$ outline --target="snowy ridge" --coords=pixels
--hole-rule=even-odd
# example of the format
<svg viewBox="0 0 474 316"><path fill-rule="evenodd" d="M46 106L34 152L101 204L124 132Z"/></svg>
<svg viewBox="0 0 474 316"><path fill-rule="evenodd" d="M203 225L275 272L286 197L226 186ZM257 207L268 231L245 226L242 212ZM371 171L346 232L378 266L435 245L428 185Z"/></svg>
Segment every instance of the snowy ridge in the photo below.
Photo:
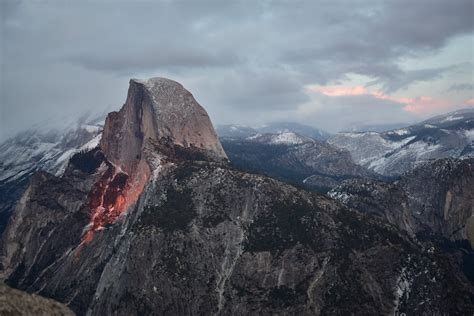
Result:
<svg viewBox="0 0 474 316"><path fill-rule="evenodd" d="M453 116L451 115L447 117L440 122L445 122L457 120L460 120L464 118L463 116Z"/></svg>
<svg viewBox="0 0 474 316"><path fill-rule="evenodd" d="M305 142L311 141L311 140L305 137L303 137L292 132L284 132L273 136L271 142L273 144L289 144L287 145L301 144Z"/></svg>
<svg viewBox="0 0 474 316"><path fill-rule="evenodd" d="M253 141L266 144L279 145L297 145L310 142L315 142L311 138L305 137L292 132L281 132L283 133L271 134L261 134L259 133L255 135L246 138L246 140Z"/></svg>
<svg viewBox="0 0 474 316"><path fill-rule="evenodd" d="M450 157L461 158L474 156L474 109L465 109L432 118L416 125L381 133L373 132L353 133L347 132L338 134L330 138L327 142L338 148L348 150L355 162L374 171L387 176L397 176L411 169L421 161Z"/></svg>
<svg viewBox="0 0 474 316"><path fill-rule="evenodd" d="M91 125L87 124L81 126L76 129L71 129L64 131L55 130L46 132L41 132L34 130L24 132L8 140L0 145L0 183L4 184L18 180L32 173L37 170L43 170L60 176L64 171L71 156L77 152L91 149L98 146L100 140L102 127L98 125Z"/></svg>
<svg viewBox="0 0 474 316"><path fill-rule="evenodd" d="M289 122L281 122L279 123L271 123L256 127L252 127L243 125L219 125L216 130L219 136L223 138L238 139L245 139L252 136L256 136L260 134L276 134L293 133L305 137L321 141L327 140L330 136L330 134L311 126Z"/></svg>

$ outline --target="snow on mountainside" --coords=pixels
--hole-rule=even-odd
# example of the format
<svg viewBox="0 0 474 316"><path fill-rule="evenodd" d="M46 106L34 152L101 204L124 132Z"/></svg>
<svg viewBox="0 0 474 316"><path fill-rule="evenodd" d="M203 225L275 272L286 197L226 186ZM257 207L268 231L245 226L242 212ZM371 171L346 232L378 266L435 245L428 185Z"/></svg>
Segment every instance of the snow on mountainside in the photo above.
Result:
<svg viewBox="0 0 474 316"><path fill-rule="evenodd" d="M283 122L278 123L272 123L259 128L256 130L260 133L270 133L274 134L279 133L285 133L290 132L298 134L304 136L323 141L327 140L330 136L330 134L324 131L310 126L297 123Z"/></svg>
<svg viewBox="0 0 474 316"><path fill-rule="evenodd" d="M254 128L246 126L240 125L219 125L216 127L216 131L219 137L225 138L240 139L246 138L250 136L254 135L258 133Z"/></svg>
<svg viewBox="0 0 474 316"><path fill-rule="evenodd" d="M61 173L68 159L76 152L82 150L87 150L97 146L100 139L101 126L93 125L81 125L80 127L64 132L55 130L44 133L34 130L30 130L19 134L0 145L0 181L11 181L17 179L23 175L29 173L33 170L41 169L56 174Z"/></svg>
<svg viewBox="0 0 474 316"><path fill-rule="evenodd" d="M292 132L284 132L276 134L258 134L246 138L247 140L267 144L273 144L294 145L301 144L309 142L313 142L314 140L308 137L302 136Z"/></svg>
<svg viewBox="0 0 474 316"><path fill-rule="evenodd" d="M323 141L327 140L330 136L330 134L322 130L310 126L297 123L285 122L278 123L272 123L259 127L254 127L256 128L240 125L221 125L217 126L216 131L221 138L236 139L243 139L260 134L277 134L292 133L318 140Z"/></svg>
<svg viewBox="0 0 474 316"><path fill-rule="evenodd" d="M327 143L291 132L284 132L273 134L258 134L242 139L221 138L222 144L232 164L243 170L265 174L287 182L324 192L347 179L367 177L379 177L376 174L354 163L348 151L335 148Z"/></svg>
<svg viewBox="0 0 474 316"><path fill-rule="evenodd" d="M2 233L14 204L23 192L32 174L38 170L43 170L59 176L65 169L70 157L76 152L89 150L97 146L100 140L102 129L102 123L97 120L86 123L64 130L46 130L46 128L28 130L17 135L0 144L0 234Z"/></svg>
<svg viewBox="0 0 474 316"><path fill-rule="evenodd" d="M354 133L341 133L330 138L328 142L338 148L349 150L355 162L374 171L387 176L397 176L415 167L419 162L432 159L447 158L460 158L474 156L474 109L464 109L434 117L418 124L403 128L381 133L374 132Z"/></svg>

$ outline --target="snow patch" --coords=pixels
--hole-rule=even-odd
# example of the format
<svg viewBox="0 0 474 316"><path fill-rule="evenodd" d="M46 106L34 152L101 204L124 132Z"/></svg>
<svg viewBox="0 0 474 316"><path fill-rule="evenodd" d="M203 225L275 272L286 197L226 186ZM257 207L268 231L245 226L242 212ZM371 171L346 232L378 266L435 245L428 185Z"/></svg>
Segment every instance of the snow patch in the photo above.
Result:
<svg viewBox="0 0 474 316"><path fill-rule="evenodd" d="M292 145L301 144L307 142L307 140L301 136L291 132L285 132L280 134L273 136L270 142L272 144L288 144Z"/></svg>
<svg viewBox="0 0 474 316"><path fill-rule="evenodd" d="M82 151L87 151L95 148L100 145L99 144L102 136L102 133L101 133L97 135L92 139L81 147L80 148L79 150Z"/></svg>
<svg viewBox="0 0 474 316"><path fill-rule="evenodd" d="M252 136L247 137L246 139L249 140L253 140L257 139L263 135L259 133L258 133Z"/></svg>
<svg viewBox="0 0 474 316"><path fill-rule="evenodd" d="M455 116L451 115L447 117L440 122L442 123L450 121L459 120L460 120L464 118L463 116Z"/></svg>
<svg viewBox="0 0 474 316"><path fill-rule="evenodd" d="M402 300L406 300L409 298L411 291L413 282L413 278L411 277L410 276L407 270L407 267L403 267L401 272L397 280L397 281L395 289L395 306L394 311L397 316L400 308L400 305ZM409 260L410 262L410 257Z"/></svg>
<svg viewBox="0 0 474 316"><path fill-rule="evenodd" d="M100 126L92 125L82 125L81 128L87 131L87 132L93 134L91 133L95 134L99 132L101 128Z"/></svg>
<svg viewBox="0 0 474 316"><path fill-rule="evenodd" d="M464 133L465 137L470 141L474 141L474 129L469 129L471 130L465 130Z"/></svg>
<svg viewBox="0 0 474 316"><path fill-rule="evenodd" d="M402 135L406 135L410 132L406 129L400 129L393 131L390 133L402 136Z"/></svg>
<svg viewBox="0 0 474 316"><path fill-rule="evenodd" d="M335 191L334 190L327 193L328 196L344 204L346 204L349 200L351 197L352 196L346 193L347 192Z"/></svg>

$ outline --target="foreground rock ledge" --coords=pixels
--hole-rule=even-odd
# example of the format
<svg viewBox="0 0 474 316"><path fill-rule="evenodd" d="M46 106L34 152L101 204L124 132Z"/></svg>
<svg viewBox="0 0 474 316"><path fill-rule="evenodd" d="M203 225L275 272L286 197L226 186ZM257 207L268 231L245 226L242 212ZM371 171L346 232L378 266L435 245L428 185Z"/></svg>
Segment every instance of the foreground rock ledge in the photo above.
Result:
<svg viewBox="0 0 474 316"><path fill-rule="evenodd" d="M25 316L73 316L74 314L68 307L53 300L41 297L37 295L26 293L9 287L3 284L0 284L0 315Z"/></svg>

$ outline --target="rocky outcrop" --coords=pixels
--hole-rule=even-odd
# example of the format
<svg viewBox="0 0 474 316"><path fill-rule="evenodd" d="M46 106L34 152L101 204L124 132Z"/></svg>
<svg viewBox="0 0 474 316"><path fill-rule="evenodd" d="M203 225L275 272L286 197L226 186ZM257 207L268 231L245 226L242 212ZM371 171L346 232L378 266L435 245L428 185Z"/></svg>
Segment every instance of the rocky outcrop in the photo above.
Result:
<svg viewBox="0 0 474 316"><path fill-rule="evenodd" d="M158 79L158 90L146 86L151 84L132 81L127 103L121 111L109 116L100 148L76 154L61 178L45 173L37 173L15 210L2 239L4 245L2 262L7 283L14 287L53 298L66 304L79 315L178 315L313 314L320 315L358 314L371 315L404 313L419 314L457 314L474 312L472 297L474 290L457 266L440 251L427 249L391 224L348 208L325 196L301 190L273 179L236 170L227 163L225 157L206 131L213 127L187 129L199 123L180 122L197 116L158 117L162 106L174 107L176 103L150 99L150 91L162 91L164 100L180 100L175 94L183 91L178 84ZM159 121L168 126L161 132Z"/></svg>
<svg viewBox="0 0 474 316"><path fill-rule="evenodd" d="M177 82L164 78L152 78L147 80L131 79L126 102L119 112L113 112L108 115L105 124L100 146L106 158L110 163L109 170L95 186L94 201L92 206L93 214L91 221L89 234L85 240L90 241L95 232L112 223L123 213L137 201L147 182L153 169L154 159L153 155L156 144L165 142L194 152L198 151L205 155L205 159L215 161L226 161L227 157L218 139L211 122L206 112L196 101L190 92Z"/></svg>
<svg viewBox="0 0 474 316"><path fill-rule="evenodd" d="M60 316L73 316L74 314L70 309L63 305L50 299L47 299L36 295L32 295L9 287L2 284L0 284L0 315L17 315Z"/></svg>
<svg viewBox="0 0 474 316"><path fill-rule="evenodd" d="M419 230L428 229L441 235L451 240L469 240L474 250L474 232L471 227L474 219L474 158L461 160L446 159L423 163L413 170L402 177L398 184L402 188L409 193L408 200L410 209L415 210L414 216L419 223Z"/></svg>
<svg viewBox="0 0 474 316"><path fill-rule="evenodd" d="M100 145L108 160L119 166L127 173L133 173L138 167L143 158L143 150L147 141L168 138L175 144L185 147L194 147L206 150L210 157L218 160L227 158L218 139L211 122L206 112L196 101L190 92L177 82L163 78L153 78L146 80L130 79L130 85L126 102L120 111L110 113L107 117Z"/></svg>
<svg viewBox="0 0 474 316"><path fill-rule="evenodd" d="M390 183L365 180L358 180L348 181L331 191L329 195L339 200L350 207L383 217L400 228L412 234L435 234L453 242L457 241L468 240L474 249L474 243L472 226L474 218L474 159L457 160L453 159L443 159L420 164L417 168L403 175L400 180Z"/></svg>
<svg viewBox="0 0 474 316"><path fill-rule="evenodd" d="M407 232L428 250L443 252L474 286L474 273L472 268L474 263L473 221L474 209L474 159L442 159L437 161L426 162L402 176L400 180L393 183L388 183L371 180L354 180L348 181L329 192L330 196L348 206L373 215Z"/></svg>

